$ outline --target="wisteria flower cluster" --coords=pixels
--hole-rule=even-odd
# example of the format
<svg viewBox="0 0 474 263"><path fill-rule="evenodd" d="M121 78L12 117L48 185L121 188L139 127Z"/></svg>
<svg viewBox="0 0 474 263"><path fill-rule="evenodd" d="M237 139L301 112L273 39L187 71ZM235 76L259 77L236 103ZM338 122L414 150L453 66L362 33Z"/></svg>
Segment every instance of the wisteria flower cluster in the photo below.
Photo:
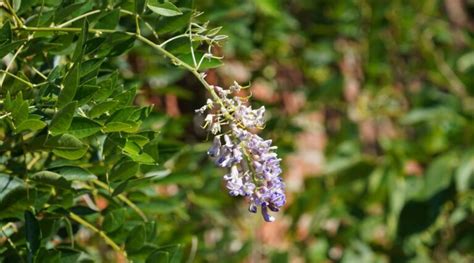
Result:
<svg viewBox="0 0 474 263"><path fill-rule="evenodd" d="M234 83L228 90L218 86L211 86L211 93L213 99L208 99L207 104L195 111L206 115L204 127L208 129L215 135L212 146L208 151L208 155L214 159L217 166L230 169L224 177L229 194L233 196L243 196L248 198L250 202L249 211L256 214L258 206L266 222L274 222L274 217L270 215L268 209L277 213L285 203L286 199L284 190L285 186L280 176L282 171L280 165L280 160L274 150L278 147L272 145L272 141L263 139L252 131L256 129L262 129L265 122L264 118L265 108L253 109L245 104L247 99L236 95L242 88L238 83Z"/></svg>

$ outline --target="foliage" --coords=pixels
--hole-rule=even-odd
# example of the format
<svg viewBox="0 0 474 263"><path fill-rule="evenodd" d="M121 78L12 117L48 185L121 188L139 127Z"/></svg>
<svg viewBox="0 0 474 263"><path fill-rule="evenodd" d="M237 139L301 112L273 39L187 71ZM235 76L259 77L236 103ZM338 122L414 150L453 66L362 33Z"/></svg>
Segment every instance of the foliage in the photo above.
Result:
<svg viewBox="0 0 474 263"><path fill-rule="evenodd" d="M474 198L473 106L472 4L468 1L282 0L230 1L99 1L36 0L32 1L3 1L1 10L0 53L5 65L0 76L0 152L0 255L5 262L38 261L123 261L125 255L136 262L186 261L207 262L266 262L472 262ZM249 94L269 111L266 128L284 161L284 178L289 196L285 211L271 224L246 213L248 205L244 200L237 205L223 190L222 175L204 155L210 145L199 125L203 122L193 112L207 101L203 83L230 85L235 81L251 83ZM225 39L225 46L213 45ZM206 11L197 17L196 9Z"/></svg>
<svg viewBox="0 0 474 263"><path fill-rule="evenodd" d="M166 129L157 128L154 120L167 117L152 113L153 107L134 104L138 83L119 70L127 52L136 45L147 46L154 50L156 58L166 58L193 74L209 89L201 70L219 65L219 59L211 53L213 47L226 37L218 34L219 29L209 29L198 21L198 14L186 3L180 3L179 8L170 2L145 1L109 3L105 1L52 1L6 2L2 3L1 51L3 56L10 53L0 83L2 87L1 147L0 201L3 239L4 246L0 252L4 260L19 262L25 259L29 262L74 261L97 261L99 250L90 251L87 241L75 243L81 230L100 239L117 253L114 255L101 254L103 260L126 260L154 262L160 260L179 262L182 252L179 238L170 244L159 241L156 221L148 218L159 213L172 213L187 219L183 204L176 198L163 198L156 194L151 183L169 183L180 175L170 174L173 158L190 150L166 135ZM155 29L159 23L167 25L167 31L177 33L156 35ZM164 49L182 39L176 52Z"/></svg>

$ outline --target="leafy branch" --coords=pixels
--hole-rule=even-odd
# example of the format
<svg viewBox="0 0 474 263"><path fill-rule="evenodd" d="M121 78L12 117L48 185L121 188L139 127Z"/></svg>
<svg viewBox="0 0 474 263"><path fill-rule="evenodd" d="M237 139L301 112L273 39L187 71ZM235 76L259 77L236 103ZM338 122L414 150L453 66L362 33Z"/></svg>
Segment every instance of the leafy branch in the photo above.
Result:
<svg viewBox="0 0 474 263"><path fill-rule="evenodd" d="M119 115L117 123L106 119L117 117L111 112L124 112L127 108L119 109L118 103L127 104L125 94L134 90L122 89L123 93L117 95L121 99L98 100L86 105L77 101L76 92L80 87L81 70L84 61L84 47L89 34L97 36L120 34L143 43L167 58L174 64L187 70L195 76L217 102L224 105L214 88L206 80L206 74L200 71L205 59L221 59L212 54L212 48L226 37L218 34L220 28L208 30L206 24L200 25L192 21L200 14L192 13L187 31L159 43L159 36L138 10L133 12L118 7L111 9L99 9L87 11L66 21L58 21L56 26L28 25L28 20L22 20L6 0L4 5L13 20L13 28L7 23L2 28L4 35L8 37L6 42L1 42L0 45L8 45L9 50L15 51L6 68L1 71L0 85L7 96L2 100L2 113L0 120L11 127L14 135L10 140L19 139L18 145L22 153L18 158L22 165L26 179L18 178L18 187L27 187L27 199L34 198L30 191L37 191L47 184L51 198L58 198L65 189L70 189L77 179L91 182L91 184L78 184L83 191L95 190L94 185L107 191L129 207L142 219L143 223L150 223L147 215L123 193L114 194L113 188L123 190L122 185L126 185L128 178L135 175L138 171L139 164L156 164L156 156L152 157L144 151L145 146L154 147L148 138L137 135L131 140L122 132L134 134L138 129L141 120L130 121ZM20 60L28 71L40 77L40 83L28 79L28 74L12 73L14 62L22 57L22 53L28 50L37 37L60 32L74 33L79 36L66 73L62 76L55 75L54 69L47 74L44 68L38 67L24 58ZM44 171L58 157L67 160L79 160L93 147L81 139L93 135L98 139L105 134L115 149L120 149L120 160L112 159L107 165L103 161L104 156L99 156L100 164L113 170L115 176L123 176L115 180L116 186L112 187L106 171L106 182L99 180L96 176L85 169L86 165L54 167ZM89 28L87 20L92 17L100 16L104 12L111 12L123 14L135 18L135 32L108 28ZM67 217L95 233L108 245L127 259L128 253L107 234L71 210ZM192 58L191 62L184 60L166 49L171 42L188 37ZM166 17L183 13L168 1L167 4L150 7L152 11ZM48 92L49 87L60 93L57 98L44 96L36 100L25 98L23 94L34 94ZM207 43L207 52L199 57L193 47L196 42ZM29 88L17 91L3 83L22 83ZM10 30L23 38L20 46L12 39ZM112 209L106 212L109 217L119 216L122 221L124 216ZM113 133L126 140L126 146L114 141ZM146 37L140 29L141 25L145 26L153 37ZM109 223L103 228L109 231L116 229L117 225ZM89 208L97 208L91 199L84 198ZM82 28L71 26L81 20L85 21ZM50 207L50 201L35 209L41 210ZM133 250L133 241L128 242L124 248ZM144 107L135 111L147 114ZM50 151L46 156L35 151ZM40 13L35 19L39 19L43 13L43 4ZM1 175L0 183L9 179ZM71 224L68 231L72 239ZM13 150L13 147L3 149L6 151ZM100 60L93 58L86 62ZM6 193L17 191L13 188ZM99 149L97 155L103 155ZM31 255L37 251L29 251Z"/></svg>

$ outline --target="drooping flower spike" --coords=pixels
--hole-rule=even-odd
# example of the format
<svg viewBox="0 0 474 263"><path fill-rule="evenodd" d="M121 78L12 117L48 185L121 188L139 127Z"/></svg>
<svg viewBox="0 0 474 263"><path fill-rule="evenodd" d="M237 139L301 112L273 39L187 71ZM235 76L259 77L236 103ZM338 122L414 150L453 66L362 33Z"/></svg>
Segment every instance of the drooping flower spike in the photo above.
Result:
<svg viewBox="0 0 474 263"><path fill-rule="evenodd" d="M207 154L214 159L217 166L230 169L224 177L229 194L233 196L246 196L250 202L249 211L253 213L257 212L259 206L263 217L268 223L274 221L274 217L269 214L268 209L277 213L286 202L286 198L284 190L285 186L280 176L282 171L280 165L281 160L274 151L277 147L272 145L272 140L265 140L249 130L257 128L261 130L265 123L264 116L265 110L264 106L255 110L245 104L244 98L235 95L242 87L235 82L228 90L217 86L212 86L214 93L213 99L208 99L205 105L196 111L204 115L207 111L204 127L208 129L215 135L212 145Z"/></svg>

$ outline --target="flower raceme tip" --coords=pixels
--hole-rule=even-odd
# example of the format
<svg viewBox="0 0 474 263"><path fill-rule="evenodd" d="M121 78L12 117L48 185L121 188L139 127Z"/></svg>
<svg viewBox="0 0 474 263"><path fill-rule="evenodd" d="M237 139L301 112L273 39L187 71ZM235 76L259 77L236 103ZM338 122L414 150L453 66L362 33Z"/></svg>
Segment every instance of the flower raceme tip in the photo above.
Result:
<svg viewBox="0 0 474 263"><path fill-rule="evenodd" d="M218 86L211 86L215 94L214 99L208 99L204 106L195 111L202 114L208 113L204 119L204 126L215 136L211 147L208 151L208 155L215 160L217 166L228 169L228 173L223 177L226 182L226 187L231 196L244 196L250 201L249 212L257 213L257 208L260 207L263 218L269 223L276 219L269 214L269 210L277 213L286 202L285 186L280 176L282 172L280 165L281 160L274 151L278 148L272 145L272 140L265 140L250 130L257 128L262 129L265 122L264 118L265 110L263 106L258 109L253 109L245 104L245 99L234 94L241 90L240 84L234 83L228 90Z"/></svg>

